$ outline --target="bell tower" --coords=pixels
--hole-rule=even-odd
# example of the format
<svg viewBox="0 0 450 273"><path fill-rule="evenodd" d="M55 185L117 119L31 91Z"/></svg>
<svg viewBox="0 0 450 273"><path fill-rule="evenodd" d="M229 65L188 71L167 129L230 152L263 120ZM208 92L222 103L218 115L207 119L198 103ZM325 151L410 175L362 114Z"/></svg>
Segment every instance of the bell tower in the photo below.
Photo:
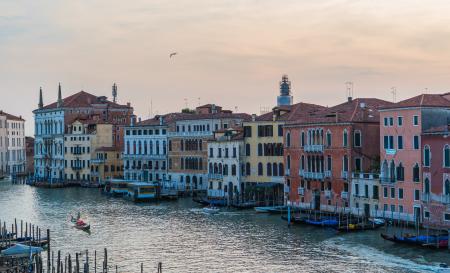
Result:
<svg viewBox="0 0 450 273"><path fill-rule="evenodd" d="M277 106L283 106L292 105L293 103L293 97L291 93L291 83L289 80L287 75L283 75L282 78L282 80L280 82L280 94L277 98Z"/></svg>

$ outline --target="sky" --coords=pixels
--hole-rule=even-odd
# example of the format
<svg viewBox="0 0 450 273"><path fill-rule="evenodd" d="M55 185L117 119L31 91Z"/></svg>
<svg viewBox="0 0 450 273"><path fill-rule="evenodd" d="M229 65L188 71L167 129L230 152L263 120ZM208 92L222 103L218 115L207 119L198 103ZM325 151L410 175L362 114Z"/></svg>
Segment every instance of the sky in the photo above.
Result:
<svg viewBox="0 0 450 273"><path fill-rule="evenodd" d="M39 87L43 87L44 105L56 100L58 81L62 84L63 97L82 90L98 95L111 96L111 86L115 81L118 86L118 100L122 103L130 102L138 116L147 119L150 115L178 111L186 105L192 108L200 104L213 103L221 105L228 109L259 114L261 109L275 106L281 75L287 74L292 83L294 102L306 102L331 106L345 101L347 96L345 82L354 82L354 97L375 97L392 101L391 87L396 87L397 101L423 93L450 92L450 1L382 0L307 0L135 0L131 1L115 0L0 0L0 110L26 118L26 135L33 135L33 109L37 108ZM176 56L169 58L170 52L178 52Z"/></svg>

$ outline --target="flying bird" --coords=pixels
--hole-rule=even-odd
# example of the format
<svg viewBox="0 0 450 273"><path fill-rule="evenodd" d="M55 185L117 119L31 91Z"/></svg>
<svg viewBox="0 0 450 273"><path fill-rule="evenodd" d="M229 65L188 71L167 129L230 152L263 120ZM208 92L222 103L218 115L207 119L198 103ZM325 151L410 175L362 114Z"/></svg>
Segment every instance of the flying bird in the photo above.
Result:
<svg viewBox="0 0 450 273"><path fill-rule="evenodd" d="M172 52L174 53L170 53L169 58L171 58L176 55L177 55L177 52Z"/></svg>

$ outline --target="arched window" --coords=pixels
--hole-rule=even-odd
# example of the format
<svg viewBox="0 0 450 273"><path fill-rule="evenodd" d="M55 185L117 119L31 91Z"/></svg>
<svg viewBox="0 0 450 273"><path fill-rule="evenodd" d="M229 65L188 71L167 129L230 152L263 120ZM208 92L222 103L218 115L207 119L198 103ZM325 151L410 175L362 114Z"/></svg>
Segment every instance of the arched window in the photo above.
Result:
<svg viewBox="0 0 450 273"><path fill-rule="evenodd" d="M404 168L402 164L403 163L399 163L398 167L397 165L396 177L397 175L397 180L400 181L404 181Z"/></svg>
<svg viewBox="0 0 450 273"><path fill-rule="evenodd" d="M223 174L222 165L223 164L219 163L218 172L219 174Z"/></svg>
<svg viewBox="0 0 450 273"><path fill-rule="evenodd" d="M209 163L209 173L212 174L214 173L213 164L211 163Z"/></svg>
<svg viewBox="0 0 450 273"><path fill-rule="evenodd" d="M394 161L392 160L390 164L389 171L390 171L389 173L390 175L389 174L390 180L391 182L395 182L395 174L396 170Z"/></svg>
<svg viewBox="0 0 450 273"><path fill-rule="evenodd" d="M447 145L445 145L443 153L443 166L446 168L450 168L450 147L447 143Z"/></svg>
<svg viewBox="0 0 450 273"><path fill-rule="evenodd" d="M343 147L347 147L348 145L348 134L347 129L344 129L343 134Z"/></svg>
<svg viewBox="0 0 450 273"><path fill-rule="evenodd" d="M268 176L272 176L272 167L271 163L267 163L266 171L267 175Z"/></svg>
<svg viewBox="0 0 450 273"><path fill-rule="evenodd" d="M184 151L184 141L182 140L180 140L180 147L181 151Z"/></svg>
<svg viewBox="0 0 450 273"><path fill-rule="evenodd" d="M263 175L263 164L262 163L258 163L258 175L261 176Z"/></svg>
<svg viewBox="0 0 450 273"><path fill-rule="evenodd" d="M131 142L127 141L126 146L126 154L130 154L130 143ZM42 149L42 146L41 147ZM41 152L42 154L42 151Z"/></svg>
<svg viewBox="0 0 450 273"><path fill-rule="evenodd" d="M303 154L301 157L300 168L300 170L304 170L305 168L305 157Z"/></svg>
<svg viewBox="0 0 450 273"><path fill-rule="evenodd" d="M263 156L263 147L261 143L259 143L258 146L258 156Z"/></svg>
<svg viewBox="0 0 450 273"><path fill-rule="evenodd" d="M426 179L425 177L424 185L424 189L423 189L425 194L429 194L430 192L430 181L428 177Z"/></svg>
<svg viewBox="0 0 450 273"><path fill-rule="evenodd" d="M251 174L251 166L249 162L247 162L245 166L245 174L248 176L252 175Z"/></svg>
<svg viewBox="0 0 450 273"><path fill-rule="evenodd" d="M279 176L284 176L284 166L281 162L278 166L279 168L278 172Z"/></svg>
<svg viewBox="0 0 450 273"><path fill-rule="evenodd" d="M217 163L214 163L214 174L217 174L218 172L218 168Z"/></svg>
<svg viewBox="0 0 450 273"><path fill-rule="evenodd" d="M286 147L290 147L291 143L291 136L290 132L287 132L286 137Z"/></svg>
<svg viewBox="0 0 450 273"><path fill-rule="evenodd" d="M326 134L326 145L327 147L331 147L332 145L332 135L330 130L328 130Z"/></svg>
<svg viewBox="0 0 450 273"><path fill-rule="evenodd" d="M289 154L287 157L287 161L286 159L287 163L286 161L287 165L287 169L290 170L291 164L291 158Z"/></svg>
<svg viewBox="0 0 450 273"><path fill-rule="evenodd" d="M228 166L229 165L225 164L223 166L223 175L226 175L224 176L228 175Z"/></svg>
<svg viewBox="0 0 450 273"><path fill-rule="evenodd" d="M343 170L344 172L348 172L348 157L349 156L345 155L343 157Z"/></svg>
<svg viewBox="0 0 450 273"><path fill-rule="evenodd" d="M304 147L305 145L305 133L303 130L301 133L301 137L300 144L301 142L301 147Z"/></svg>
<svg viewBox="0 0 450 273"><path fill-rule="evenodd" d="M429 145L425 145L424 150L424 166L426 167L430 167L430 160L431 156L430 149Z"/></svg>
<svg viewBox="0 0 450 273"><path fill-rule="evenodd" d="M251 153L250 144L247 143L245 147L245 152L246 156L250 156Z"/></svg>
<svg viewBox="0 0 450 273"><path fill-rule="evenodd" d="M361 147L362 145L362 140L361 131L359 130L355 130L354 133L354 146L357 147Z"/></svg>
<svg viewBox="0 0 450 273"><path fill-rule="evenodd" d="M448 179L446 179L444 185L444 195L449 196L450 196L450 180Z"/></svg>
<svg viewBox="0 0 450 273"><path fill-rule="evenodd" d="M231 174L232 176L236 176L237 173L236 166L235 164L232 164L231 169Z"/></svg>
<svg viewBox="0 0 450 273"><path fill-rule="evenodd" d="M278 176L278 168L276 163L273 163L272 171L273 169L272 174L274 176Z"/></svg>
<svg viewBox="0 0 450 273"><path fill-rule="evenodd" d="M419 165L417 162L413 168L413 181L416 182L420 182L420 170Z"/></svg>

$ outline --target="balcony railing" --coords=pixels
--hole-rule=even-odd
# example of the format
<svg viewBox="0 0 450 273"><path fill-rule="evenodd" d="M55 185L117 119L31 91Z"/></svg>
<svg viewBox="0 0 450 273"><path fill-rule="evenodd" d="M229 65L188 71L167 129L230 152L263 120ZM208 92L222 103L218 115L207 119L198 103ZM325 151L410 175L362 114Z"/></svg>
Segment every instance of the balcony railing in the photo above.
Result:
<svg viewBox="0 0 450 273"><path fill-rule="evenodd" d="M341 198L344 199L348 199L348 197L349 193L344 191L342 191L341 194Z"/></svg>
<svg viewBox="0 0 450 273"><path fill-rule="evenodd" d="M303 188L298 188L298 194L303 196L305 192L305 189Z"/></svg>
<svg viewBox="0 0 450 273"><path fill-rule="evenodd" d="M341 178L344 179L348 179L348 171L342 171L341 174Z"/></svg>
<svg viewBox="0 0 450 273"><path fill-rule="evenodd" d="M440 201L444 204L450 204L450 195L442 195L441 200L443 201Z"/></svg>
<svg viewBox="0 0 450 273"><path fill-rule="evenodd" d="M324 192L325 198L330 199L331 199L332 194L330 190L325 190Z"/></svg>
<svg viewBox="0 0 450 273"><path fill-rule="evenodd" d="M324 150L324 145L305 145L304 147L304 151L307 152L323 152Z"/></svg>
<svg viewBox="0 0 450 273"><path fill-rule="evenodd" d="M187 136L185 137L202 136L211 136L214 134L210 131L200 131L182 132L178 132L174 131L176 132L168 132L168 136L175 137L182 137Z"/></svg>
<svg viewBox="0 0 450 273"><path fill-rule="evenodd" d="M323 180L325 175L323 174L325 173L311 172L304 172L304 173L303 177L308 179Z"/></svg>
<svg viewBox="0 0 450 273"><path fill-rule="evenodd" d="M324 172L324 177L327 178L331 178L332 176L332 171L328 170Z"/></svg>
<svg viewBox="0 0 450 273"><path fill-rule="evenodd" d="M92 159L91 162L93 164L100 164L105 163L105 159Z"/></svg>
<svg viewBox="0 0 450 273"><path fill-rule="evenodd" d="M285 171L285 175L288 176L290 176L290 169L286 169Z"/></svg>
<svg viewBox="0 0 450 273"><path fill-rule="evenodd" d="M352 178L361 179L367 179L371 180L375 179L379 179L379 177L380 177L378 173L368 173L352 172Z"/></svg>
<svg viewBox="0 0 450 273"><path fill-rule="evenodd" d="M71 168L74 170L80 170L84 168L81 166L72 166Z"/></svg>
<svg viewBox="0 0 450 273"><path fill-rule="evenodd" d="M427 203L431 201L430 196L430 194L428 193L423 193L422 196L422 201Z"/></svg>
<svg viewBox="0 0 450 273"><path fill-rule="evenodd" d="M385 184L390 184L395 183L395 179L394 178L386 177L380 177L380 183Z"/></svg>
<svg viewBox="0 0 450 273"><path fill-rule="evenodd" d="M217 180L223 180L223 175L221 174L217 174L209 173L208 175L208 179Z"/></svg>

